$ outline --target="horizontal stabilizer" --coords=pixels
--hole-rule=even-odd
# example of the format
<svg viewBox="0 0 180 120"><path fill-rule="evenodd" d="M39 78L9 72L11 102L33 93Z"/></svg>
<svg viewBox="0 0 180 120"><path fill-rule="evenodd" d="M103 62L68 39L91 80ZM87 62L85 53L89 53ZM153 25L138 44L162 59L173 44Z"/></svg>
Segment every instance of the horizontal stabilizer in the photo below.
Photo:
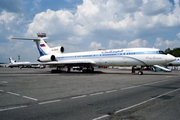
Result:
<svg viewBox="0 0 180 120"><path fill-rule="evenodd" d="M44 37L42 38L10 38L13 39L23 40L27 40L40 41L42 39L48 39L48 37Z"/></svg>

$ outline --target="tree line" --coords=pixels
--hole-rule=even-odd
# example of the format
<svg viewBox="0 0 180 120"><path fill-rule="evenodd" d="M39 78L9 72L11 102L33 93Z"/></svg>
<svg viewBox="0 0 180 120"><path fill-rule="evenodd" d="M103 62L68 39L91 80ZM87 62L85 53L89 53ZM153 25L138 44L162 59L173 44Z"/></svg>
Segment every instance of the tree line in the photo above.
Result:
<svg viewBox="0 0 180 120"><path fill-rule="evenodd" d="M168 48L164 51L167 53L172 55L176 57L180 57L180 48L175 48L171 50L172 49Z"/></svg>

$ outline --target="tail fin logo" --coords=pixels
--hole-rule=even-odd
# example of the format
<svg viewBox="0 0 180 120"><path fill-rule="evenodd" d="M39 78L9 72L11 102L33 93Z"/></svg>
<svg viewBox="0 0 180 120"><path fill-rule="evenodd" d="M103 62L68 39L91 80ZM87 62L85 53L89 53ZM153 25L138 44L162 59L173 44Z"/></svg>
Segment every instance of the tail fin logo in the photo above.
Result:
<svg viewBox="0 0 180 120"><path fill-rule="evenodd" d="M46 45L44 44L40 44L40 47L46 47Z"/></svg>

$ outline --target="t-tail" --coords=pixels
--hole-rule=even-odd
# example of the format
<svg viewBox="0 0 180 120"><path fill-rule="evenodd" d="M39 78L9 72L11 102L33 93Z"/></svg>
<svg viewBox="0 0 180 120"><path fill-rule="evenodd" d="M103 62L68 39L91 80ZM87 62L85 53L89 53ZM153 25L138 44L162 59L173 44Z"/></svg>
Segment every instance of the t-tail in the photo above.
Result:
<svg viewBox="0 0 180 120"><path fill-rule="evenodd" d="M40 55L39 59L38 60L38 61L45 62L52 61L56 61L55 54L63 53L64 52L64 48L65 47L61 46L50 48L45 41L45 39L48 39L48 37L43 37L41 38L34 38L36 39L32 38L10 38L12 39L27 40L31 40L35 42Z"/></svg>

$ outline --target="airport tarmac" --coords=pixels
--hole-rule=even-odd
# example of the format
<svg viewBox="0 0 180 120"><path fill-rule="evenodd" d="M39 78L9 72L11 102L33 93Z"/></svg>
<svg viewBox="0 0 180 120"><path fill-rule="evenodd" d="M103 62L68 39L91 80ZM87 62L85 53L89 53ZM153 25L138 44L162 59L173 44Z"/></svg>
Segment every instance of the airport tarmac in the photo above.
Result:
<svg viewBox="0 0 180 120"><path fill-rule="evenodd" d="M64 120L119 120L123 119L130 120L152 120L156 119L160 120L179 119L180 117L180 79L180 71L172 71L172 73L144 71L144 75L138 75L137 72L132 74L130 70L108 69L95 69L95 73L83 73L76 71L69 73L52 73L50 68L43 69L25 68L21 69L17 68L0 68L0 114L1 120L13 119L18 120L24 119L27 120L49 120L47 119Z"/></svg>

